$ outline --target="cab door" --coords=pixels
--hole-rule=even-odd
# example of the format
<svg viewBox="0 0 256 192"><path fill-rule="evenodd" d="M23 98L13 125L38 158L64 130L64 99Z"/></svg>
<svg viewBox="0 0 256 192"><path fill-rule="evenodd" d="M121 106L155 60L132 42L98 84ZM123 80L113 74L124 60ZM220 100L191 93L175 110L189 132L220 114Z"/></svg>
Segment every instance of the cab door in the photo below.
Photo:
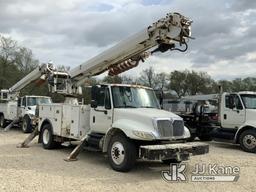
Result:
<svg viewBox="0 0 256 192"><path fill-rule="evenodd" d="M21 118L22 118L25 113L26 109L26 97L22 97L21 98L20 97L18 101L17 116Z"/></svg>
<svg viewBox="0 0 256 192"><path fill-rule="evenodd" d="M224 100L225 104L223 108L223 111L221 119L221 124L223 128L234 128L236 129L240 127L245 121L245 115L246 111L244 106L239 95L235 94L226 94Z"/></svg>
<svg viewBox="0 0 256 192"><path fill-rule="evenodd" d="M92 89L92 99L90 115L90 127L92 132L105 133L108 128L111 127L112 121L112 116L113 110L109 87L105 85L100 85L102 86L93 86Z"/></svg>

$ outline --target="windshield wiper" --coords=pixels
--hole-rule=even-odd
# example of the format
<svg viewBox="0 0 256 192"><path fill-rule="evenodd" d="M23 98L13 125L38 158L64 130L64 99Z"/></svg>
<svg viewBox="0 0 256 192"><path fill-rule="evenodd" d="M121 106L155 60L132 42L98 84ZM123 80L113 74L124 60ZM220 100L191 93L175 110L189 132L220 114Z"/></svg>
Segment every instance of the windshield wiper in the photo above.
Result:
<svg viewBox="0 0 256 192"><path fill-rule="evenodd" d="M125 105L124 108L138 108L135 106Z"/></svg>
<svg viewBox="0 0 256 192"><path fill-rule="evenodd" d="M156 107L148 106L142 106L139 108L154 108Z"/></svg>

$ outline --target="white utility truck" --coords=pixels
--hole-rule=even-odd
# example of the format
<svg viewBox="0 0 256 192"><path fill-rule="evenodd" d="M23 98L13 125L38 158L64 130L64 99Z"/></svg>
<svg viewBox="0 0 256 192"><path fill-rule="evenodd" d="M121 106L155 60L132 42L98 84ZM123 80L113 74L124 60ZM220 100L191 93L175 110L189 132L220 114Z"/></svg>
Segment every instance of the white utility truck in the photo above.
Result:
<svg viewBox="0 0 256 192"><path fill-rule="evenodd" d="M244 151L256 153L256 92L242 91L244 92L230 93L225 93L221 94L219 116L220 126L214 130L213 135L214 140L223 141L230 141L236 144L240 144L241 147Z"/></svg>
<svg viewBox="0 0 256 192"><path fill-rule="evenodd" d="M52 103L51 97L41 96L32 96L34 95L20 97L19 95L20 91L32 82L36 82L37 84L41 84L42 82L55 75L61 75L66 73L57 72L51 64L42 64L35 69L30 73L23 78L10 88L8 89L4 89L0 91L0 127L5 128L10 121L13 125L14 123L18 124L22 124L21 126L24 133L32 132L33 127L31 121L35 114L35 109L38 104L48 104Z"/></svg>
<svg viewBox="0 0 256 192"><path fill-rule="evenodd" d="M197 137L201 140L212 140L235 143L240 145L243 150L249 152L256 152L256 92L242 91L243 92L231 93L226 92L218 94L206 95L201 95L187 96L181 99L185 103L182 111L171 111L182 117L186 125L189 129L192 136L191 140ZM169 106L170 109L174 108Z"/></svg>
<svg viewBox="0 0 256 192"><path fill-rule="evenodd" d="M55 78L55 82L64 82L61 87L64 89L57 91L65 95L66 101L62 104L48 104L38 105L36 112L38 119L38 128L20 145L24 147L38 134L44 148L51 149L65 141L80 141L80 143L69 156L67 160L74 160L83 146L89 150L96 150L107 154L110 165L114 170L121 171L128 171L134 166L136 159L161 160L166 163L181 161L188 159L190 155L196 155L208 153L209 147L207 144L199 143L183 143L190 136L189 131L184 125L182 118L172 113L161 110L153 90L149 88L137 85L104 84L92 86L91 91L92 100L90 105L79 105L77 101L77 96L81 90L80 86L90 77L109 71L109 75L116 75L131 68L135 67L148 56L157 51L164 52L168 50L174 50L185 51L187 48L187 41L190 36L190 30L191 20L177 13L171 13L140 32L119 43L113 47L73 69L66 78ZM144 52L156 46L159 46L151 52ZM185 45L184 49L176 48L176 43L180 46ZM49 86L56 86L54 83Z"/></svg>

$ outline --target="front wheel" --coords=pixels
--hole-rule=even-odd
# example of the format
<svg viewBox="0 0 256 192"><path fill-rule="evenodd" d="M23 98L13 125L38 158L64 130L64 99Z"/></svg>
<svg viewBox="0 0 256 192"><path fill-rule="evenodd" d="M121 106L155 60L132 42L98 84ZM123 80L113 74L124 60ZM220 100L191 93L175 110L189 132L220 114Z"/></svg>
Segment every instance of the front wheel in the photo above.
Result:
<svg viewBox="0 0 256 192"><path fill-rule="evenodd" d="M31 133L32 131L31 119L27 116L26 115L23 119L22 124L22 131L25 133Z"/></svg>
<svg viewBox="0 0 256 192"><path fill-rule="evenodd" d="M114 170L122 172L126 172L132 169L136 161L136 154L137 152L136 147L133 142L126 137L126 136L120 134L118 135L114 135L111 139L109 144L107 154L108 152L108 160L111 166Z"/></svg>
<svg viewBox="0 0 256 192"><path fill-rule="evenodd" d="M256 153L256 130L254 129L248 129L241 133L239 140L240 145L243 150L247 152Z"/></svg>

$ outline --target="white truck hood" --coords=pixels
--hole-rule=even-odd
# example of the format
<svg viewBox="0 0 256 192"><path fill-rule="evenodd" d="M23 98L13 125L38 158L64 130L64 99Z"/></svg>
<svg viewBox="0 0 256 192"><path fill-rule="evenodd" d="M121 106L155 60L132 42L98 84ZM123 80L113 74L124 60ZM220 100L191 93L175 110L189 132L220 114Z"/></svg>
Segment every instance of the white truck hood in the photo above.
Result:
<svg viewBox="0 0 256 192"><path fill-rule="evenodd" d="M134 139L138 139L138 138L134 136L134 132L137 132L154 135L155 138L160 139L159 133L155 123L157 118L158 119L183 120L182 119L182 118L177 115L170 112L158 109L152 108L115 108L114 111L113 127L121 129L127 136ZM170 140L173 137L169 137Z"/></svg>
<svg viewBox="0 0 256 192"><path fill-rule="evenodd" d="M173 113L167 111L154 108L115 108L114 111L118 114L124 114L134 116L138 118L138 117L147 118L151 118L149 119L156 118L171 118L178 119L182 120L183 119L179 116Z"/></svg>

